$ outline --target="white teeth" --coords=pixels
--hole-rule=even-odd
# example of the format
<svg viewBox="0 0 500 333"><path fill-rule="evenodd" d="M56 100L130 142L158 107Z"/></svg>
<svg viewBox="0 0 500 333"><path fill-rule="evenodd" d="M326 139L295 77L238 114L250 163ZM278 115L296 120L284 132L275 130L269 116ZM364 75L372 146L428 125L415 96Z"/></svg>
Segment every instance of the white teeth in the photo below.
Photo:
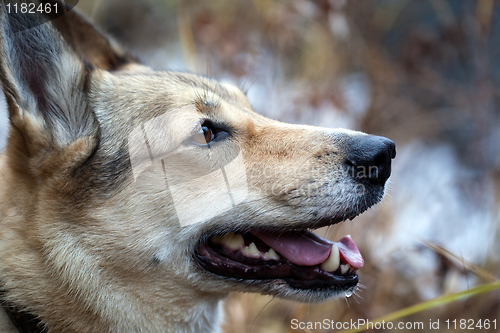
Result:
<svg viewBox="0 0 500 333"><path fill-rule="evenodd" d="M242 235L240 234L235 234L231 232L221 236L212 237L211 240L215 243L219 244L223 244L230 248L234 250L238 249L244 245L244 240Z"/></svg>
<svg viewBox="0 0 500 333"><path fill-rule="evenodd" d="M350 264L346 264L348 263L340 265L341 273L341 275L345 275L349 270L351 268Z"/></svg>
<svg viewBox="0 0 500 333"><path fill-rule="evenodd" d="M232 249L238 249L244 245L244 240L242 235L240 234L235 234L231 237L226 240L225 245Z"/></svg>
<svg viewBox="0 0 500 333"><path fill-rule="evenodd" d="M209 238L213 243L218 244L224 245L231 249L236 250L240 249L245 256L257 258L261 257L267 260L278 260L281 258L278 253L276 253L274 249L271 248L265 253L260 252L257 247L253 242L249 245L245 247L243 235L239 234L235 234L232 232L220 236L216 236Z"/></svg>
<svg viewBox="0 0 500 333"><path fill-rule="evenodd" d="M340 262L340 256L338 246L335 244L333 244L329 257L321 264L321 268L329 272L332 272L338 269Z"/></svg>
<svg viewBox="0 0 500 333"><path fill-rule="evenodd" d="M262 254L257 248L255 244L253 242L248 246L246 246L241 249L241 252L245 255L251 257L260 257Z"/></svg>
<svg viewBox="0 0 500 333"><path fill-rule="evenodd" d="M274 249L271 248L264 254L263 258L266 260L272 260L270 259L279 260L280 258L280 256L276 253Z"/></svg>

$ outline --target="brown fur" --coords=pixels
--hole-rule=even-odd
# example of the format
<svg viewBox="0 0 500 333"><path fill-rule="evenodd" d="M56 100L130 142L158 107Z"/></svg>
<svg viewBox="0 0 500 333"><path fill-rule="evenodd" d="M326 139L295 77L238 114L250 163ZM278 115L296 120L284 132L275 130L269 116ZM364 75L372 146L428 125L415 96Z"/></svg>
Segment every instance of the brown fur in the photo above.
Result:
<svg viewBox="0 0 500 333"><path fill-rule="evenodd" d="M49 24L36 27L47 36L31 43L57 44L53 67L48 69L39 64L33 64L45 77L46 94L39 99L22 80L23 67L16 67L16 56L9 49L10 37L5 34L6 16L2 19L2 80L11 122L8 143L0 165L0 280L10 302L38 316L52 332L218 332L220 301L231 291L256 292L299 300L320 300L333 296L336 292L295 290L280 281L252 283L218 277L203 271L193 260L193 252L198 241L209 233L222 233L238 226L282 229L315 228L353 217L380 199L382 192L361 199L351 194L355 182L335 172L334 168L342 163L349 139L362 133L286 124L265 118L253 112L244 94L234 86L188 73L156 72L131 62L132 58L119 53L110 42L76 14L69 14ZM210 160L191 147L178 152L165 162L166 171L179 176L194 163L208 169L223 165L240 150L246 167L249 198L239 206L207 221L180 227L165 188L144 185L160 183L152 171L144 172L141 185L134 181L126 143L134 129L163 114L169 119L163 132L181 141L192 135L193 128L203 118L226 124L232 133L227 143L213 147ZM200 197L210 198L217 196L212 183L203 184ZM327 187L334 181L349 190L345 192ZM43 105L57 105L49 111L43 110Z"/></svg>

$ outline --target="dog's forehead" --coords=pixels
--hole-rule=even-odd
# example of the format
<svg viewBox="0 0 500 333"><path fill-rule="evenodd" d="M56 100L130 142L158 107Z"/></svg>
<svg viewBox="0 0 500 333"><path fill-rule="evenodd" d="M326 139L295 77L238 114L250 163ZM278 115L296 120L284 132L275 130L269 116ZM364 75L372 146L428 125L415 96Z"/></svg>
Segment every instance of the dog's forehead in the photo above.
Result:
<svg viewBox="0 0 500 333"><path fill-rule="evenodd" d="M228 123L237 123L244 119L246 114L254 113L245 95L239 88L232 84L189 73L152 71L137 72L124 71L113 73L98 71L93 76L93 89L91 89L91 98L100 110L112 111L117 116L135 117L145 120L167 113L190 110L208 118ZM195 107L190 109L184 108L190 105Z"/></svg>

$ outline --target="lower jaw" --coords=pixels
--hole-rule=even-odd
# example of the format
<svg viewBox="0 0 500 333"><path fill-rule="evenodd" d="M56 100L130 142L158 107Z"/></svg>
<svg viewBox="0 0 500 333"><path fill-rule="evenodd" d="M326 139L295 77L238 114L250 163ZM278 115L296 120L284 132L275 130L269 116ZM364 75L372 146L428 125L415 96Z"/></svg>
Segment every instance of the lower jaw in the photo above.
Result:
<svg viewBox="0 0 500 333"><path fill-rule="evenodd" d="M262 280L268 282L271 280L281 280L287 283L291 288L308 290L325 289L332 289L336 291L343 291L352 290L357 284L359 280L357 274L343 275L337 275L326 271L317 266L300 266L293 264L288 261L283 261L258 265L240 263L224 257L220 255L206 243L201 243L198 248L195 257L200 266L207 271L220 276L242 280Z"/></svg>

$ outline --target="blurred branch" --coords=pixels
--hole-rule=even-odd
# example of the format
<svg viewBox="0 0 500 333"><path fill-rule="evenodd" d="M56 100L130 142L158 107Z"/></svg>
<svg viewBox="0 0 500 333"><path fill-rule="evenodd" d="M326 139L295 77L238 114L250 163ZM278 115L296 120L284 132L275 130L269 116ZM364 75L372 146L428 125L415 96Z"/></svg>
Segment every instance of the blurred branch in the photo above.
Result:
<svg viewBox="0 0 500 333"><path fill-rule="evenodd" d="M476 265L473 263L469 262L440 246L430 241L424 241L424 244L435 252L439 255L444 257L450 261L460 266L462 266L467 270L475 274L486 281L491 282L495 282L499 280L489 272Z"/></svg>
<svg viewBox="0 0 500 333"><path fill-rule="evenodd" d="M404 1L399 1L394 4L390 6L381 6L377 8L375 12L373 17L374 25L378 27L382 33L386 33L392 29L396 21L403 10L410 4L411 0L402 0Z"/></svg>
<svg viewBox="0 0 500 333"><path fill-rule="evenodd" d="M194 40L194 36L191 23L191 19L189 9L190 7L187 1L183 1L181 0L178 5L177 22L178 29L179 33L179 38L181 45L185 64L187 69L190 71L197 73L199 72L199 68L197 58L196 46Z"/></svg>
<svg viewBox="0 0 500 333"><path fill-rule="evenodd" d="M430 2L434 9L436 13L442 22L444 26L450 26L456 23L456 20L454 16L453 11L449 3L445 0L431 0L428 2Z"/></svg>
<svg viewBox="0 0 500 333"><path fill-rule="evenodd" d="M476 16L477 20L480 24L481 25L483 34L486 35L489 33L490 28L493 15L494 4L495 4L494 0L480 0L477 2L476 11Z"/></svg>
<svg viewBox="0 0 500 333"><path fill-rule="evenodd" d="M270 9L272 8L274 0L252 0L254 6L258 14L262 17L266 17L267 14Z"/></svg>
<svg viewBox="0 0 500 333"><path fill-rule="evenodd" d="M97 11L99 8L101 4L102 0L96 0L93 5L92 8L92 10L90 14L90 18L95 19L97 15Z"/></svg>

